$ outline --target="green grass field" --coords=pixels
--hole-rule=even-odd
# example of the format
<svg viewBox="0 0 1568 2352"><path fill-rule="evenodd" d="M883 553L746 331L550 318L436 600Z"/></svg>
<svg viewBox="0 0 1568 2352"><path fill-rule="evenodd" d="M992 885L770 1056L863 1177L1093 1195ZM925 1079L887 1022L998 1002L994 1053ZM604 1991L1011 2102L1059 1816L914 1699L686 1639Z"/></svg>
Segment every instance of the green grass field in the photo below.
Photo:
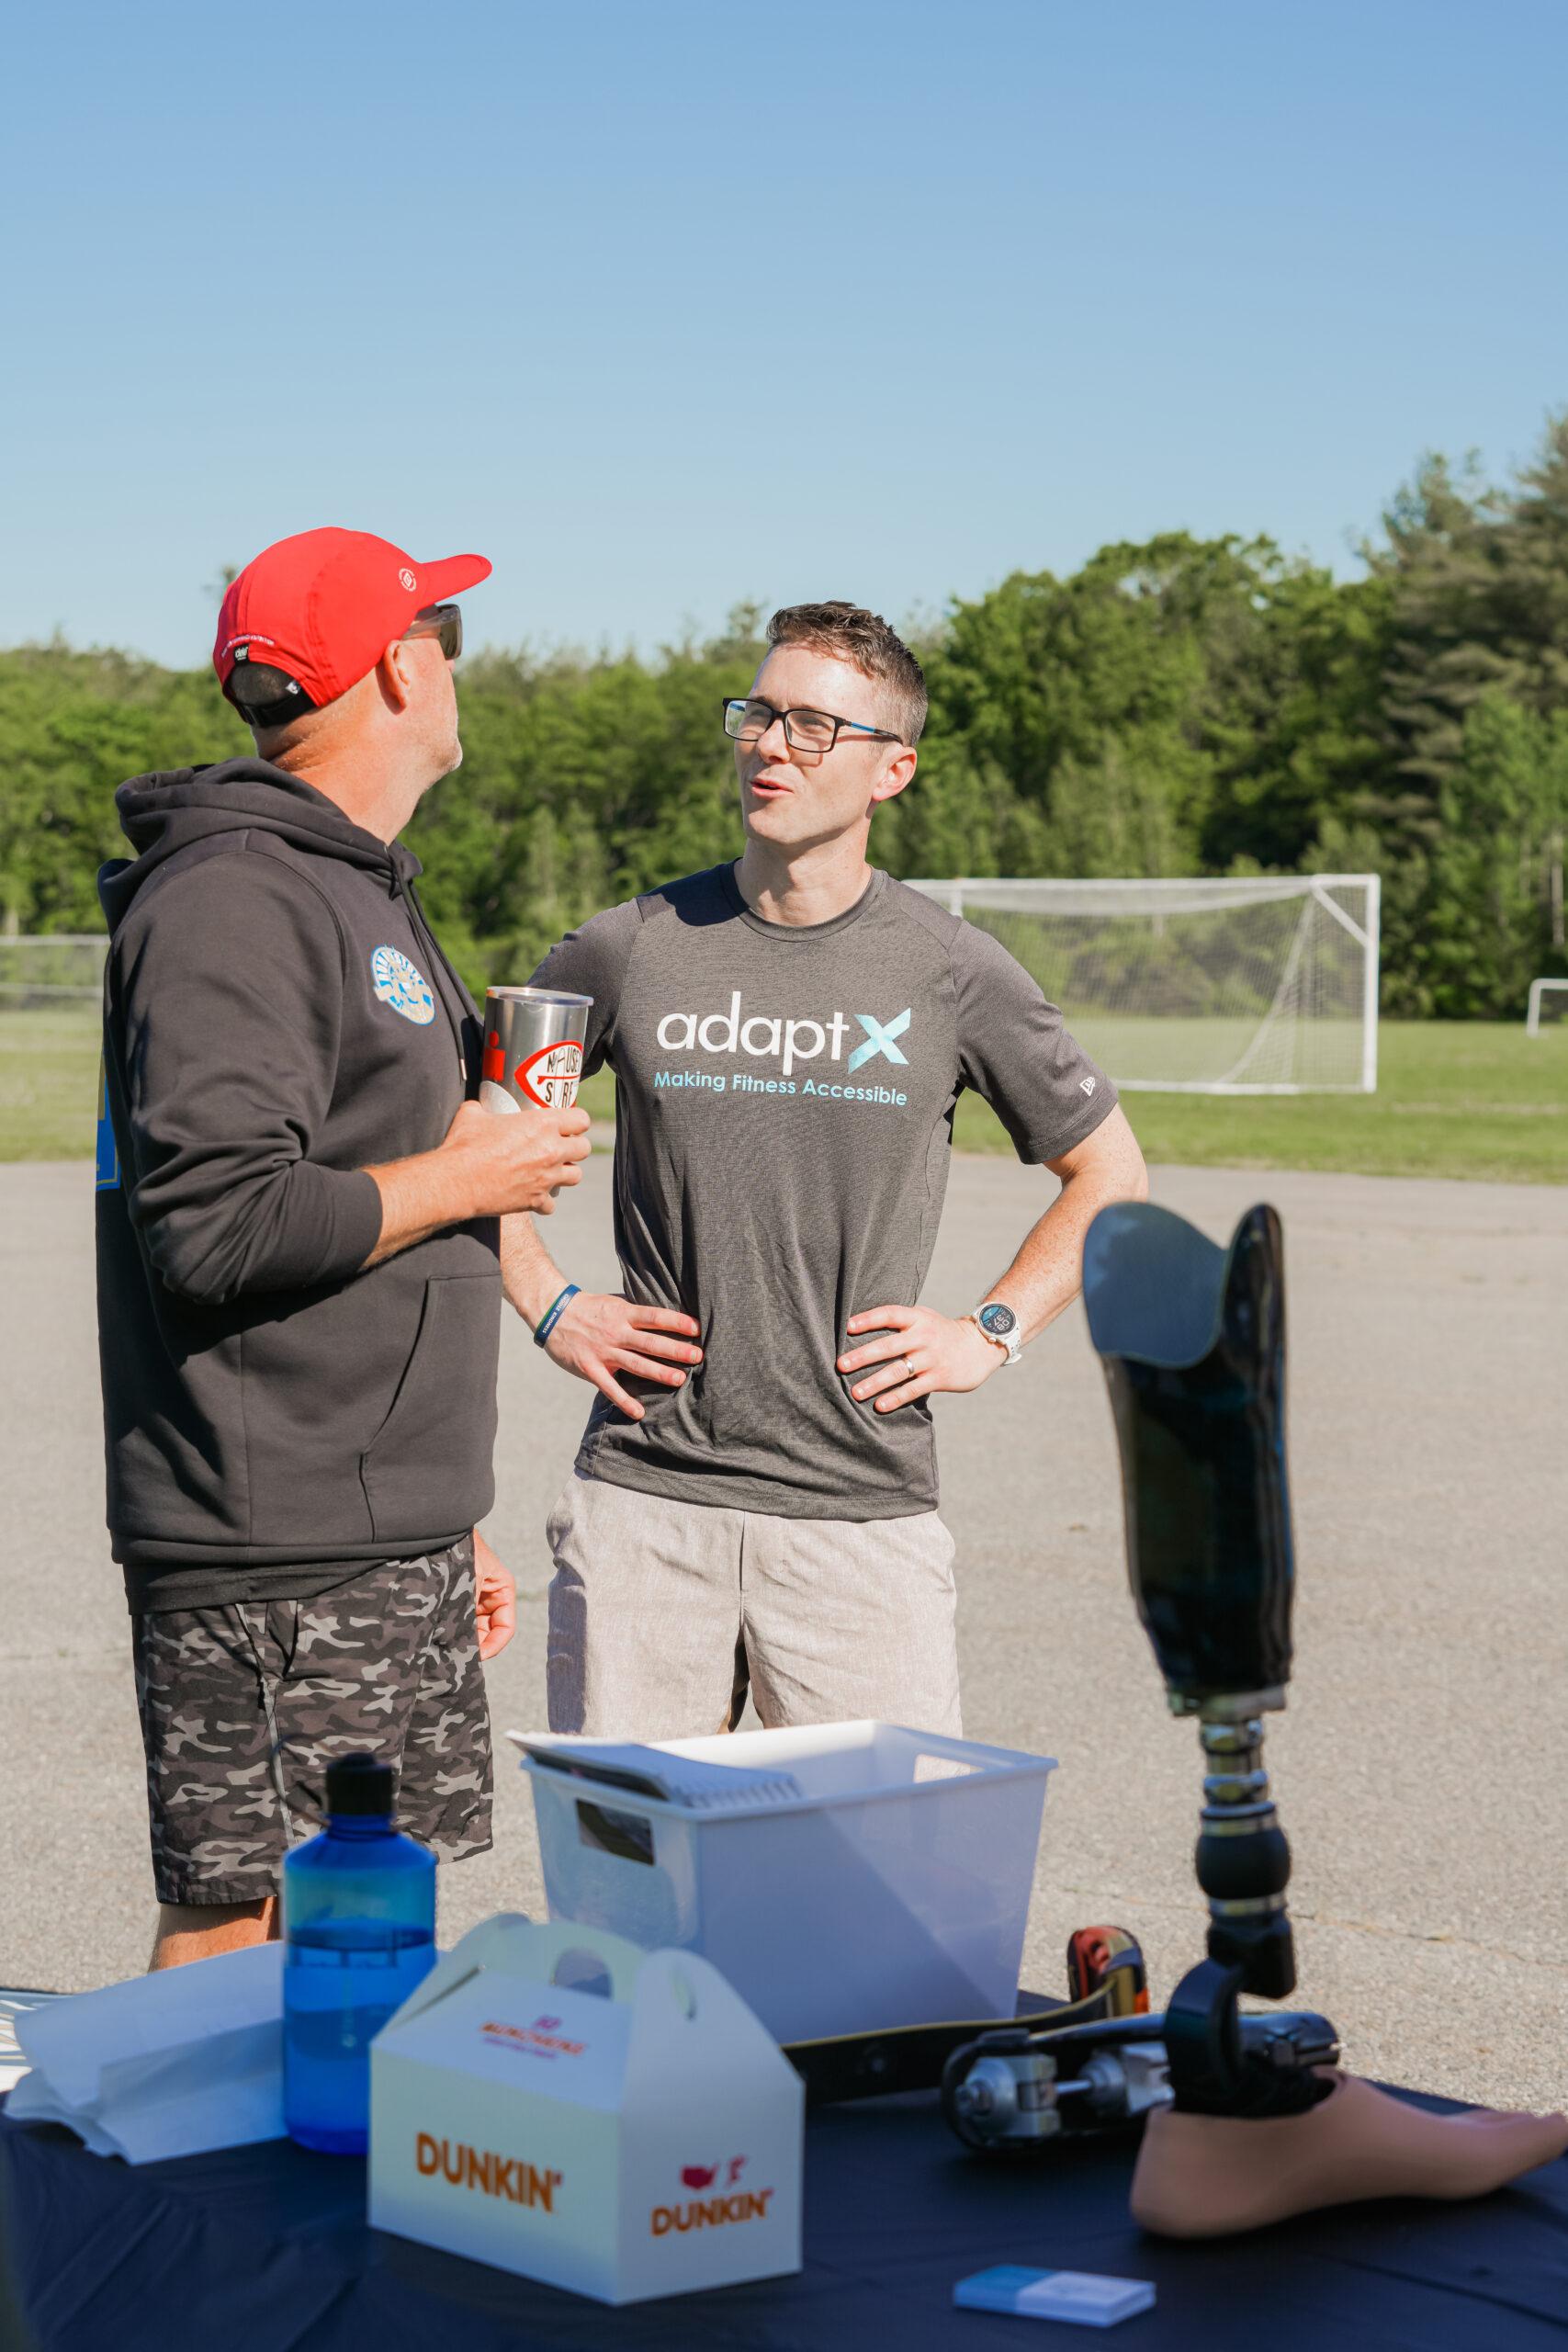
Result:
<svg viewBox="0 0 1568 2352"><path fill-rule="evenodd" d="M1383 1023L1380 1035L1380 1088L1376 1096L1218 1097L1131 1093L1124 1105L1149 1160L1187 1164L1559 1183L1568 1181L1568 1023L1558 1023L1539 1040L1527 1040L1522 1023ZM90 1158L96 1109L98 1025L95 1011L0 1012L0 1160ZM973 1153L1011 1150L1000 1123L976 1097L964 1097L955 1121L957 1148ZM603 1072L584 1085L581 1102L597 1120L614 1117L614 1080Z"/></svg>
<svg viewBox="0 0 1568 2352"><path fill-rule="evenodd" d="M92 1157L96 1119L100 1019L95 1007L56 1012L0 1011L0 1160L20 1160Z"/></svg>
<svg viewBox="0 0 1568 2352"><path fill-rule="evenodd" d="M1150 1162L1558 1183L1568 1180L1568 1023L1534 1041L1525 1037L1523 1024L1383 1023L1381 1026L1377 1094L1227 1097L1134 1092L1123 1096L1123 1106ZM1011 1147L993 1113L967 1096L960 1106L954 1140L962 1150L1006 1150Z"/></svg>

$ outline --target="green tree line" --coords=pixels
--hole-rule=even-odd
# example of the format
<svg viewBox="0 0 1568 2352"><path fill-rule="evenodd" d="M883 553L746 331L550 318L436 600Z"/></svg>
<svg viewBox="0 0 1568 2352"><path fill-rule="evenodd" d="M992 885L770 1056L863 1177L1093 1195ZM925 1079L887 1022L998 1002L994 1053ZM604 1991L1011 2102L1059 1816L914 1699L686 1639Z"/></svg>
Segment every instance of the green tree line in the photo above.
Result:
<svg viewBox="0 0 1568 2352"><path fill-rule="evenodd" d="M1568 414L1551 422L1534 460L1503 486L1431 456L1390 503L1360 578L1342 581L1263 540L1174 535L1103 548L1073 576L1016 572L986 596L958 602L918 640L932 703L915 786L877 816L873 854L896 874L1087 876L1377 870L1384 881L1383 1007L1401 1015L1513 1016L1536 973L1564 973L1562 845L1568 824ZM465 764L428 797L408 836L426 865L426 902L473 980L524 978L561 931L601 905L739 852L740 835L719 700L747 687L760 656L760 608L738 607L723 636L660 655L481 653L459 675ZM99 928L93 876L100 861L123 853L111 796L124 776L250 749L211 677L54 643L0 652L0 927L13 932Z"/></svg>

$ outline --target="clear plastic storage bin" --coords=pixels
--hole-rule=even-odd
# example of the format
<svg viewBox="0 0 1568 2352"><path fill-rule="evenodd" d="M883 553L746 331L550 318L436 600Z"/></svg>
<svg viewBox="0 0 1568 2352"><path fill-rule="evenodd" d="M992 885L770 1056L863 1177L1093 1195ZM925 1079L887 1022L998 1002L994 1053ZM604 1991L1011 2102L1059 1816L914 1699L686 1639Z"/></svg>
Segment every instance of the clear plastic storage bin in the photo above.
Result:
<svg viewBox="0 0 1568 2352"><path fill-rule="evenodd" d="M948 2018L1012 2016L1047 1779L1056 1760L868 1721L662 1743L641 1753L775 1776L716 1795L714 1775L683 1804L647 1793L605 1765L606 1743L541 1736L527 1745L570 1759L570 1772L524 1755L532 1782L550 1916L605 1928L645 1947L685 1946L714 1963L781 2042Z"/></svg>

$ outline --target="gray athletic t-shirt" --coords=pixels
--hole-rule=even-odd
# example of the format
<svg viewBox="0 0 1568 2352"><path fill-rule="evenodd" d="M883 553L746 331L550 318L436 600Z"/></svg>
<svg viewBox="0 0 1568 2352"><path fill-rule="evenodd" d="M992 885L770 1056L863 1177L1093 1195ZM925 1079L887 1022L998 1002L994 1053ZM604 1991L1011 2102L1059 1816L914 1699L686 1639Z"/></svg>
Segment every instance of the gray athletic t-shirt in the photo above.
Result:
<svg viewBox="0 0 1568 2352"><path fill-rule="evenodd" d="M637 1423L598 1397L576 1461L579 1474L672 1498L792 1517L866 1521L930 1511L938 1501L933 1431L926 1401L882 1417L834 1367L851 1315L919 1299L943 1204L954 1102L966 1086L993 1105L1026 1163L1054 1159L1083 1140L1114 1106L1115 1087L1077 1045L1034 981L995 940L878 870L856 907L821 926L770 924L747 908L728 865L688 878L596 916L560 943L534 974L534 985L592 995L583 1069L616 1072L615 1237L628 1299L685 1311L698 1321L705 1361L677 1391L626 1378L647 1412ZM998 1271L1022 1235L997 1235Z"/></svg>

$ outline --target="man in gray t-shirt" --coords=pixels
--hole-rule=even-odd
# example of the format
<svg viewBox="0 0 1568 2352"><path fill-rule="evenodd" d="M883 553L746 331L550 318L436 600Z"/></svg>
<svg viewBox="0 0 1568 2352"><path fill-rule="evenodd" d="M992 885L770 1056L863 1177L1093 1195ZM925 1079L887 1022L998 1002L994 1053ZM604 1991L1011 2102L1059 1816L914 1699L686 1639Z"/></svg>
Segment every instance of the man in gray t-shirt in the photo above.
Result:
<svg viewBox="0 0 1568 2352"><path fill-rule="evenodd" d="M876 1716L939 1731L959 1728L951 1539L940 1520L930 1393L977 1388L1077 1295L1083 1231L1100 1205L1145 1191L1143 1163L1111 1083L1074 1042L1033 980L995 941L866 863L871 815L912 777L926 695L918 664L883 621L849 605L818 605L776 614L751 699L728 706L748 836L743 858L600 914L561 942L535 974L535 986L592 996L583 1069L616 1071L615 1230L625 1295L610 1298L571 1291L522 1217L502 1235L509 1293L556 1361L600 1388L567 1490L553 1514L549 1690L551 1728L647 1738L701 1734L738 1721L749 1685L765 1724ZM971 1317L953 1322L917 1305L941 1219L955 1098L967 1086L994 1106L1024 1161L1050 1167L1063 1189Z"/></svg>

